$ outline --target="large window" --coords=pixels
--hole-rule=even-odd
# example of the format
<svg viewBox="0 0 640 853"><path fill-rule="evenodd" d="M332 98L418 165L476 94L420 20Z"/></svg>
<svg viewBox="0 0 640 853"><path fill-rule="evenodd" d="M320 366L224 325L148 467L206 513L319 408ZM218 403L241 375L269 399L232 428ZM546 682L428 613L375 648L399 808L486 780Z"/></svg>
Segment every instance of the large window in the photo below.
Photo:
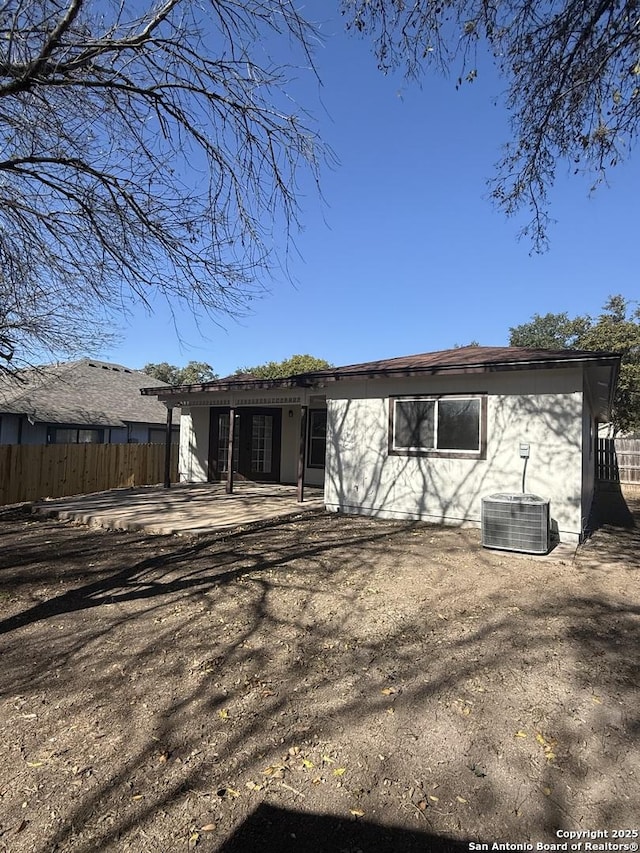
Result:
<svg viewBox="0 0 640 853"><path fill-rule="evenodd" d="M453 396L435 397L408 397L390 398L390 453L404 455L423 455L484 458L486 446L486 397L476 396L463 397Z"/></svg>
<svg viewBox="0 0 640 853"><path fill-rule="evenodd" d="M48 443L53 444L99 443L103 443L104 439L104 429L93 429L69 427L49 427L48 432Z"/></svg>
<svg viewBox="0 0 640 853"><path fill-rule="evenodd" d="M326 446L327 418L327 410L312 410L309 411L309 420L307 466L310 468L321 468L325 467Z"/></svg>

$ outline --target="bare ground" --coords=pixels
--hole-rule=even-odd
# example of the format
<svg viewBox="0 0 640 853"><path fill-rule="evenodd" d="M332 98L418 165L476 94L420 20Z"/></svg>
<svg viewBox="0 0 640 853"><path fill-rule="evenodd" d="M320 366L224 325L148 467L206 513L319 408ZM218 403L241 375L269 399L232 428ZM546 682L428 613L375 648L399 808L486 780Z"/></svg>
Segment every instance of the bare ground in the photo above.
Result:
<svg viewBox="0 0 640 853"><path fill-rule="evenodd" d="M94 530L6 510L0 517L0 850L22 853L110 851L356 851L469 850L469 841L558 842L557 830L637 830L640 816L640 699L638 661L640 634L640 503L636 502L634 529L602 528L571 562L482 550L478 532L319 514L219 536L192 539Z"/></svg>

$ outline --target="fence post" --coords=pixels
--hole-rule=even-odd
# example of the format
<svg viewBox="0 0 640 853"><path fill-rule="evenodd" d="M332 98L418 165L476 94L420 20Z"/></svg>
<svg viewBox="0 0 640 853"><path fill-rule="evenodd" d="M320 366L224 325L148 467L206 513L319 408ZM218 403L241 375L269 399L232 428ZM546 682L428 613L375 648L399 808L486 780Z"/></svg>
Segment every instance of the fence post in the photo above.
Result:
<svg viewBox="0 0 640 853"><path fill-rule="evenodd" d="M172 432L172 421L173 407L168 405L167 410L167 414L165 444L164 475L164 488L169 489L171 486L171 454Z"/></svg>

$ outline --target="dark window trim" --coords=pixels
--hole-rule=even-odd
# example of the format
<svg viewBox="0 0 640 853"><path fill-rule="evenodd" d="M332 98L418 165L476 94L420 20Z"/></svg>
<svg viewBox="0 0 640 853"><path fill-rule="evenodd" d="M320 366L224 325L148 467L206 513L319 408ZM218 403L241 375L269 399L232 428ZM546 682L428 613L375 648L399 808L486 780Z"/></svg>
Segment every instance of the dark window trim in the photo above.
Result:
<svg viewBox="0 0 640 853"><path fill-rule="evenodd" d="M327 418L327 408L310 408L308 412L307 444L307 461L306 468L311 469L324 470L326 466L326 433L325 436L325 462L322 464L312 464L311 461L312 456L311 452L312 434L311 426L313 418L313 414L320 412L324 413Z"/></svg>
<svg viewBox="0 0 640 853"><path fill-rule="evenodd" d="M465 394L429 394L395 395L389 397L388 455L393 456L485 460L487 448L487 395L479 393L469 393ZM480 399L480 446L478 451L464 451L429 449L420 450L398 449L393 446L395 402L404 400L437 401L441 399L457 399L461 400Z"/></svg>
<svg viewBox="0 0 640 853"><path fill-rule="evenodd" d="M235 429L237 429L237 442L234 438L234 465L238 465L233 474L234 478L252 482L280 483L281 470L282 418L283 406L272 406L238 405L235 409ZM271 472L250 472L250 462L246 440L251 440L248 426L252 421L253 415L264 415L273 417L272 452ZM230 413L230 406L209 406L209 415L208 481L212 482L227 478L228 471L218 469L219 428L218 415Z"/></svg>

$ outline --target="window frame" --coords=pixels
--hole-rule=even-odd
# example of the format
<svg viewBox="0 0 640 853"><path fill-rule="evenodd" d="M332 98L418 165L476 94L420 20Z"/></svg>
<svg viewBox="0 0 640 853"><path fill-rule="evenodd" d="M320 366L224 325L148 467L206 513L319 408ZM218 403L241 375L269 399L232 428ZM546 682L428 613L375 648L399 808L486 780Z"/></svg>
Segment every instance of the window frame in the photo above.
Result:
<svg viewBox="0 0 640 853"><path fill-rule="evenodd" d="M389 411L388 452L390 456L450 458L482 460L486 459L487 441L487 395L480 393L470 393L466 394L431 394L393 395L389 397ZM424 402L434 402L434 443L437 439L438 407L441 400L479 401L479 441L477 450L465 450L430 448L409 448L397 447L394 442L395 434L396 403L409 401Z"/></svg>
<svg viewBox="0 0 640 853"><path fill-rule="evenodd" d="M326 456L328 413L327 408L310 408L308 412L307 444L306 467L312 469L323 470L326 466ZM314 416L318 414L323 414L325 421L324 446L324 459L322 464L314 463L311 462L312 456L312 443L320 440L320 436L313 436L313 424Z"/></svg>
<svg viewBox="0 0 640 853"><path fill-rule="evenodd" d="M84 425L62 424L49 424L47 427L47 445L60 444L105 444L105 428L101 427L91 427ZM68 442L57 442L57 433L62 431L75 432L75 440ZM81 432L91 432L97 435L98 440L88 442L79 440Z"/></svg>

